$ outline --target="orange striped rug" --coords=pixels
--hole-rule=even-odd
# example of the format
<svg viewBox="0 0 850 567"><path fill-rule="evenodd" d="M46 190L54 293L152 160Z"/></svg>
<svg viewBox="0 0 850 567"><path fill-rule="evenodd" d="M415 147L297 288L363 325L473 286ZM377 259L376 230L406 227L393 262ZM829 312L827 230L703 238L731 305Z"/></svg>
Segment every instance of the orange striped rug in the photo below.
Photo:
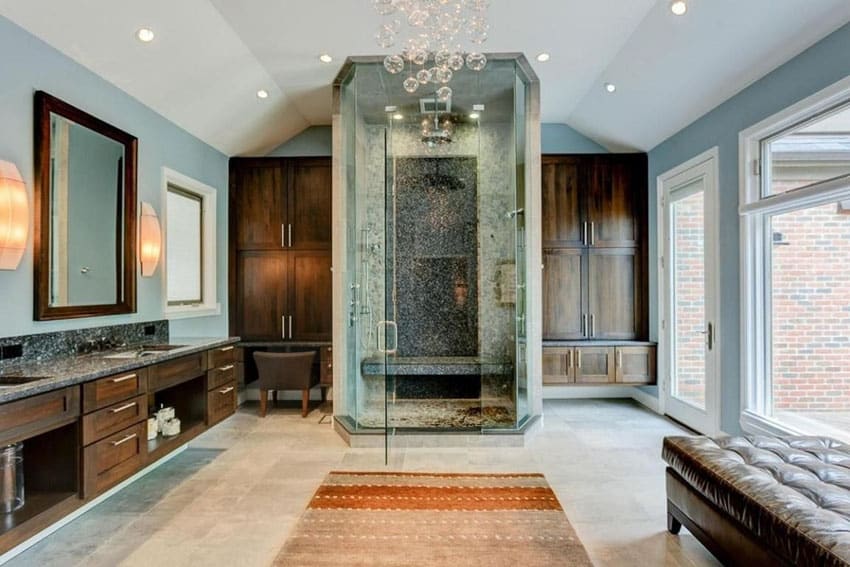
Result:
<svg viewBox="0 0 850 567"><path fill-rule="evenodd" d="M557 498L541 474L454 474L331 472L318 489L274 563L279 566L317 567L362 566L453 566L522 567L590 566L591 562L566 517Z"/></svg>

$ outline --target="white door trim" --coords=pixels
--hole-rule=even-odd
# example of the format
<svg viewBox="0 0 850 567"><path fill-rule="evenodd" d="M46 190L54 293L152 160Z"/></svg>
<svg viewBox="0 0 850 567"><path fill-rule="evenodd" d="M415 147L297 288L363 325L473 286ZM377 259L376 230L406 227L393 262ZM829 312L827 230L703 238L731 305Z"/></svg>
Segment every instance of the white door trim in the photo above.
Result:
<svg viewBox="0 0 850 567"><path fill-rule="evenodd" d="M713 265L713 273L707 280L707 285L713 286L714 305L706 304L706 315L708 320L713 322L714 336L713 349L709 355L714 361L706 367L713 375L707 377L706 405L707 421L702 428L707 430L701 432L710 435L721 433L721 380L719 370L722 337L721 330L720 307L721 303L720 282L718 218L719 206L719 147L713 148L658 176L656 188L657 194L657 216L658 280L659 340L657 366L659 381L659 413L666 413L671 402L669 393L671 362L671 329L668 323L669 315L668 292L671 280L669 271L667 234L666 197L672 187L702 178L707 179L706 190L706 253L709 265Z"/></svg>

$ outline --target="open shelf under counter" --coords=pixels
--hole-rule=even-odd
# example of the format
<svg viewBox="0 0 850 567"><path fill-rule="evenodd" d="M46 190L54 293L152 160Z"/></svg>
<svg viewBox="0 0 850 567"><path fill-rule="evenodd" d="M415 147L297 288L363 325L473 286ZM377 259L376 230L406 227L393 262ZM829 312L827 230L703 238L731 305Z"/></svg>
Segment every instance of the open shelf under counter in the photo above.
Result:
<svg viewBox="0 0 850 567"><path fill-rule="evenodd" d="M76 491L72 492L52 492L31 490L25 493L25 504L19 510L6 514L0 515L0 547L8 549L27 539L44 528L44 526L56 522L80 507L83 502Z"/></svg>
<svg viewBox="0 0 850 567"><path fill-rule="evenodd" d="M147 462L152 463L195 438L206 430L206 426L204 420L196 421L185 424L181 423L181 433L175 436L169 437L165 437L160 434L155 439L147 441Z"/></svg>

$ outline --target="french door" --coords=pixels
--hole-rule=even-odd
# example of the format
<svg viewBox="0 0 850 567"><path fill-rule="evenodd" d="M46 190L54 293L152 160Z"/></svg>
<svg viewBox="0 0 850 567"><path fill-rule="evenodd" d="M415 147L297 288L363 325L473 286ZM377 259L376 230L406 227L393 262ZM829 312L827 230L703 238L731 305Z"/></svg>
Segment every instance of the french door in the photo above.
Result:
<svg viewBox="0 0 850 567"><path fill-rule="evenodd" d="M660 276L661 307L660 311L662 406L667 415L703 434L717 434L720 429L720 394L719 355L717 325L719 309L718 301L717 204L717 152L713 150L659 177L661 271Z"/></svg>

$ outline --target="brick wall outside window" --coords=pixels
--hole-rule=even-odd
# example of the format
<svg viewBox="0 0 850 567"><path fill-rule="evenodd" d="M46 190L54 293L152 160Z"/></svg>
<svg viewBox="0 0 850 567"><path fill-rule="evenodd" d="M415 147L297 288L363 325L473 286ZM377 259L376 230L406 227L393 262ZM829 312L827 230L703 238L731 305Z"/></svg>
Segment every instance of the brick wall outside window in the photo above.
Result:
<svg viewBox="0 0 850 567"><path fill-rule="evenodd" d="M850 410L850 215L841 213L837 203L772 217L772 231L781 235L782 243L772 245L772 359L773 411L835 411Z"/></svg>

